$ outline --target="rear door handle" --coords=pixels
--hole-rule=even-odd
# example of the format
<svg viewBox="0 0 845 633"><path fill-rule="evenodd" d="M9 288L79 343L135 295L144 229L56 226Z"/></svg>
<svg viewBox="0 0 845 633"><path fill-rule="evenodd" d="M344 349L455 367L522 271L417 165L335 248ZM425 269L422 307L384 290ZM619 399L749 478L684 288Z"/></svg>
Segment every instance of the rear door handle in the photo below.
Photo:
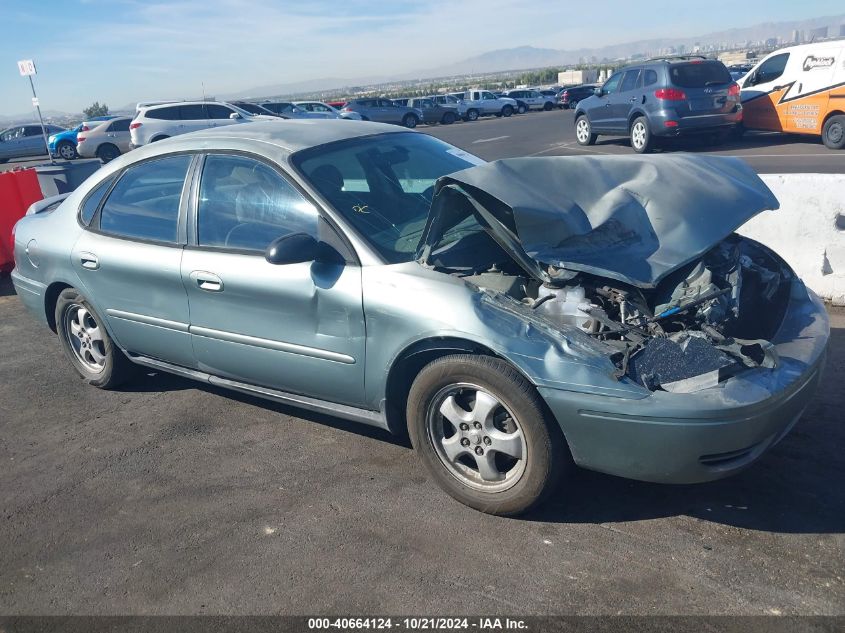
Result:
<svg viewBox="0 0 845 633"><path fill-rule="evenodd" d="M206 271L193 271L190 275L190 277L197 285L202 290L210 292L221 292L223 289L223 281L216 275Z"/></svg>
<svg viewBox="0 0 845 633"><path fill-rule="evenodd" d="M98 258L95 254L88 252L80 253L80 260L82 267L91 270L97 270L99 267L99 262Z"/></svg>

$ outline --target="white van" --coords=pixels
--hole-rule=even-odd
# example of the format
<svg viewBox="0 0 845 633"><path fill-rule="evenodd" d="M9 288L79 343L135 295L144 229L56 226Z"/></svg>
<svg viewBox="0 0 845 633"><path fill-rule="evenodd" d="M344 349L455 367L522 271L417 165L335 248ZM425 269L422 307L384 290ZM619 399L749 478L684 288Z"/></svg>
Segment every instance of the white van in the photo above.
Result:
<svg viewBox="0 0 845 633"><path fill-rule="evenodd" d="M746 75L741 84L741 99L743 107L743 124L746 129L753 129L819 135L827 147L834 149L845 149L845 39L789 47L775 51L764 58Z"/></svg>

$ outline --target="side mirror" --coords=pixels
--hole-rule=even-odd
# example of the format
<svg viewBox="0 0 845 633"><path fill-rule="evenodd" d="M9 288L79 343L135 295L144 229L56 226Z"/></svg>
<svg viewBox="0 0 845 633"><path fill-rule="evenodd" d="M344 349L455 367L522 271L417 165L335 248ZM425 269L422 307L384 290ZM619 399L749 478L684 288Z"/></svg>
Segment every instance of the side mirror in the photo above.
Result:
<svg viewBox="0 0 845 633"><path fill-rule="evenodd" d="M598 87L594 89L594 95L599 96L603 96L604 92L602 87Z"/></svg>
<svg viewBox="0 0 845 633"><path fill-rule="evenodd" d="M276 238L267 247L265 251L265 258L268 263L276 265L292 264L317 261L321 262L342 264L345 260L337 251L327 244L318 241L313 237L305 233L293 233Z"/></svg>
<svg viewBox="0 0 845 633"><path fill-rule="evenodd" d="M229 119L233 120L237 120L242 118L242 116L240 114L236 112L232 112L229 116Z"/></svg>

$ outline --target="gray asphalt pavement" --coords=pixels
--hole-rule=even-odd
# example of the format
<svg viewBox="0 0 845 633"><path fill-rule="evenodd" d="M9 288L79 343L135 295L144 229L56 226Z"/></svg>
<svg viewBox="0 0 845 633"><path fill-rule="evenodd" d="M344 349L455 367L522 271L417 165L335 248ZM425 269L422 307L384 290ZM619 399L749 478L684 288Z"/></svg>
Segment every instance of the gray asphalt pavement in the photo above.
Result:
<svg viewBox="0 0 845 633"><path fill-rule="evenodd" d="M503 614L845 614L845 490L842 486L845 394L845 311L835 311L831 354L822 390L794 431L753 468L729 480L697 486L649 485L583 471L576 473L545 508L523 519L494 518L463 507L438 490L407 445L382 432L150 372L118 391L104 392L84 385L72 372L53 334L35 324L22 307L5 276L0 289L0 614Z"/></svg>

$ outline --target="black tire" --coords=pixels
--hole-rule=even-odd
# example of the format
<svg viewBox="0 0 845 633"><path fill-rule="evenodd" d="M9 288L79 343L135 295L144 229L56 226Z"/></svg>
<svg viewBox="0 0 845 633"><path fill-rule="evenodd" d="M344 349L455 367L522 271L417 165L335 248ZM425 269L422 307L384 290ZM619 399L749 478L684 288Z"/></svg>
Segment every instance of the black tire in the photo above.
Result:
<svg viewBox="0 0 845 633"><path fill-rule="evenodd" d="M571 100L568 104L568 109L576 110L578 102L577 100Z"/></svg>
<svg viewBox="0 0 845 633"><path fill-rule="evenodd" d="M543 110L546 111L551 111L553 108L553 106L551 102L547 101L544 103Z"/></svg>
<svg viewBox="0 0 845 633"><path fill-rule="evenodd" d="M455 123L456 119L456 114L452 112L447 112L443 114L443 116L440 123L448 125Z"/></svg>
<svg viewBox="0 0 845 633"><path fill-rule="evenodd" d="M649 153L654 147L653 137L650 131L648 121L645 117L641 116L633 120L630 129L631 145L633 150L637 153L644 154Z"/></svg>
<svg viewBox="0 0 845 633"><path fill-rule="evenodd" d="M584 113L578 115L575 121L576 139L579 145L587 146L594 145L599 135L592 133L591 124L588 117ZM584 127L584 132L579 128Z"/></svg>
<svg viewBox="0 0 845 633"><path fill-rule="evenodd" d="M472 108L467 111L467 112L465 116L465 120L468 121L476 121L479 117L479 113L477 109Z"/></svg>
<svg viewBox="0 0 845 633"><path fill-rule="evenodd" d="M492 357L462 354L442 357L430 363L421 370L410 389L406 412L410 439L426 467L439 486L458 501L486 513L507 516L523 513L541 502L555 487L562 471L572 462L564 440L555 422L546 418L544 406L534 387L519 373L504 361ZM487 449L487 458L498 464L501 457L519 471L513 482L492 483L504 488L492 491L464 482L453 465L447 465L435 446L431 428L433 421L446 419L440 413L443 394L455 389L460 393L465 387L471 392L478 388L491 396L501 408L492 409L503 415L506 423L517 430L523 444L522 458L512 458L493 449ZM466 433L475 434L475 454L483 454L490 438L479 439L489 431L469 429ZM455 459L470 459L469 450L460 449L466 456ZM465 432L454 429L451 438ZM491 425L495 418L490 414Z"/></svg>
<svg viewBox="0 0 845 633"><path fill-rule="evenodd" d="M67 288L59 294L54 314L57 331L62 349L78 373L88 384L103 389L111 389L125 382L132 374L133 365L113 342L104 327L103 321L81 293L73 288ZM99 355L104 357L101 370L96 371L82 360L71 342L73 335L69 320L71 310L77 310L83 307L91 317L93 324L97 326L102 344L96 343Z"/></svg>
<svg viewBox="0 0 845 633"><path fill-rule="evenodd" d="M419 121L418 117L412 114L406 114L402 120L402 125L407 128L412 129L418 125Z"/></svg>
<svg viewBox="0 0 845 633"><path fill-rule="evenodd" d="M120 156L121 153L118 147L110 143L104 143L98 147L96 155L103 163L107 163Z"/></svg>
<svg viewBox="0 0 845 633"><path fill-rule="evenodd" d="M845 115L834 115L827 119L822 130L822 140L825 146L831 149L845 149Z"/></svg>
<svg viewBox="0 0 845 633"><path fill-rule="evenodd" d="M501 115L505 117L510 117L514 112L514 111L513 107L509 105L504 105L501 111Z"/></svg>
<svg viewBox="0 0 845 633"><path fill-rule="evenodd" d="M519 103L517 107L517 113L520 114L525 114L528 110L527 106L523 103Z"/></svg>
<svg viewBox="0 0 845 633"><path fill-rule="evenodd" d="M78 158L76 147L71 141L61 141L56 147L56 154L61 158L65 160L72 160Z"/></svg>
<svg viewBox="0 0 845 633"><path fill-rule="evenodd" d="M164 139L171 138L167 135L163 135L156 137L150 141L150 143L157 142Z"/></svg>

